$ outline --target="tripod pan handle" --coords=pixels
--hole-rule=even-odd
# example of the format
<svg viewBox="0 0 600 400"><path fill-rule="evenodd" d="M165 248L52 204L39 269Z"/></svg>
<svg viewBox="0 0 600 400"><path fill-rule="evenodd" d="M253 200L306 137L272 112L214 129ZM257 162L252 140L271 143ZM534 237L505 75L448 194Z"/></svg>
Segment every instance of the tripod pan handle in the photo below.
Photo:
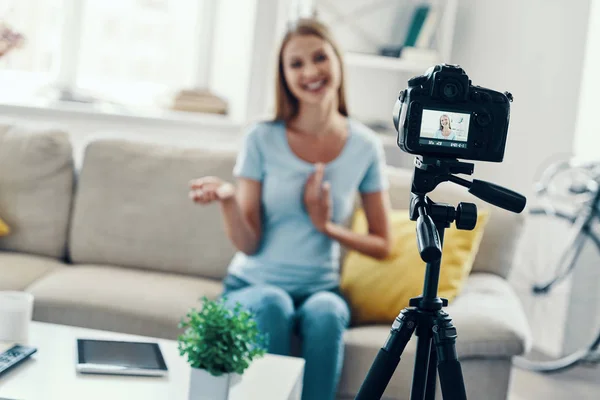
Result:
<svg viewBox="0 0 600 400"><path fill-rule="evenodd" d="M468 191L475 196L489 203L512 212L519 213L525 208L526 202L526 198L520 194L495 184L479 180L473 180Z"/></svg>

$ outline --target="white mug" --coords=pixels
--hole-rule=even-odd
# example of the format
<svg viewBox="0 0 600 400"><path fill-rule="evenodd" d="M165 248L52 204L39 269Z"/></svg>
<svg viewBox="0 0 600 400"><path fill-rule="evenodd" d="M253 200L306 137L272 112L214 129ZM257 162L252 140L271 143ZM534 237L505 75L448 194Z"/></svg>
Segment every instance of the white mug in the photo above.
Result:
<svg viewBox="0 0 600 400"><path fill-rule="evenodd" d="M21 291L0 291L0 342L12 342L20 344L27 345L29 340L29 327L32 317L34 298L32 294Z"/></svg>

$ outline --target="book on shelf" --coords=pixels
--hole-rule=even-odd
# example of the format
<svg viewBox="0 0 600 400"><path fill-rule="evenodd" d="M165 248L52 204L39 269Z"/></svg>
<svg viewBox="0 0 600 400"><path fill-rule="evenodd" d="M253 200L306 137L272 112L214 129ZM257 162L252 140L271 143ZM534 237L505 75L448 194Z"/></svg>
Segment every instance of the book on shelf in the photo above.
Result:
<svg viewBox="0 0 600 400"><path fill-rule="evenodd" d="M404 46L415 47L420 34L422 28L425 22L430 10L430 5L419 5L415 10L413 14L411 22L409 26L405 41L404 42Z"/></svg>
<svg viewBox="0 0 600 400"><path fill-rule="evenodd" d="M407 32L406 37L402 45L391 46L387 46L380 48L379 55L390 57L396 57L402 60L407 61L430 63L436 63L439 59L439 53L432 47L434 40L441 18L441 11L438 6L425 4L419 6L414 10L411 21L407 28Z"/></svg>
<svg viewBox="0 0 600 400"><path fill-rule="evenodd" d="M438 6L431 5L420 29L417 38L415 42L414 47L421 48L430 48L433 43L433 39L437 31L438 26L440 22L441 11Z"/></svg>

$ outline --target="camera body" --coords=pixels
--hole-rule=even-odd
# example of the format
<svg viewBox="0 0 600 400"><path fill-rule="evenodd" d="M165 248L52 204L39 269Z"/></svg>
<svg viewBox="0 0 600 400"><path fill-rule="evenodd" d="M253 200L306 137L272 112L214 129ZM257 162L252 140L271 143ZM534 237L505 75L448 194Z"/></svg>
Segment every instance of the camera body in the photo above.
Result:
<svg viewBox="0 0 600 400"><path fill-rule="evenodd" d="M484 161L499 162L503 160L510 116L510 103L513 99L509 92L502 93L479 86L473 86L465 71L457 65L439 64L428 69L425 74L411 78L406 89L401 91L393 112L394 125L398 133L397 142L398 146L407 153L440 158L458 158Z"/></svg>

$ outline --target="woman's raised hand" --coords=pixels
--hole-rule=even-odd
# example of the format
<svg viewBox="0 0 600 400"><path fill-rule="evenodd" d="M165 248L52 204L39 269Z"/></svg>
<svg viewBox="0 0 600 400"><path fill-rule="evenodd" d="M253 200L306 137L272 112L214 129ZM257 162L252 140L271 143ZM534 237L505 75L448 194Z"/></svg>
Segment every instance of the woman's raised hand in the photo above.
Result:
<svg viewBox="0 0 600 400"><path fill-rule="evenodd" d="M323 164L317 164L315 172L309 177L305 185L304 196L304 203L311 220L319 232L324 232L327 224L332 219L332 203L330 193L330 186L328 182L323 182L324 174L324 168Z"/></svg>
<svg viewBox="0 0 600 400"><path fill-rule="evenodd" d="M208 204L217 201L223 201L235 198L235 187L230 183L213 176L204 177L192 180L189 185L190 187L189 196L195 203L204 204Z"/></svg>

